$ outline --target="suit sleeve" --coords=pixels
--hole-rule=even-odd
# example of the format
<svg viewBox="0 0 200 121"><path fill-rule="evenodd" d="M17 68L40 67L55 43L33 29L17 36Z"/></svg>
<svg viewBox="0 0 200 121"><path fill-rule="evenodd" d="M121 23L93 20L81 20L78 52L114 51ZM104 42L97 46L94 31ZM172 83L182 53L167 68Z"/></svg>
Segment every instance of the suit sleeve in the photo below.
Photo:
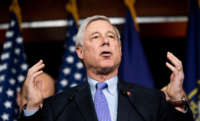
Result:
<svg viewBox="0 0 200 121"><path fill-rule="evenodd" d="M160 109L160 114L158 115L160 120L161 121L194 121L192 113L189 107L189 105L186 105L187 111L188 112L183 113L177 110L170 104L166 102L164 93L161 93Z"/></svg>
<svg viewBox="0 0 200 121"><path fill-rule="evenodd" d="M51 107L50 107L48 102L47 104L44 100L44 103L43 108L38 110L37 112L30 116L25 116L23 112L20 114L19 121L53 121L52 115L53 117Z"/></svg>
<svg viewBox="0 0 200 121"><path fill-rule="evenodd" d="M40 119L41 115L40 117L41 110L38 110L34 115L28 116L24 116L24 113L23 112L21 113L19 118L18 121L40 121Z"/></svg>

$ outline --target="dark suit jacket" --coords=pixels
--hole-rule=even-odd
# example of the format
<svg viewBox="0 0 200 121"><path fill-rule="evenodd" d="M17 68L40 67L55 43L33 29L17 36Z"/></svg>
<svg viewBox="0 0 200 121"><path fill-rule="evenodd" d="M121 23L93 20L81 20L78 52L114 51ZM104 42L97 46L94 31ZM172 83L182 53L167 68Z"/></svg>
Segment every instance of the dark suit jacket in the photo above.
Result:
<svg viewBox="0 0 200 121"><path fill-rule="evenodd" d="M145 88L137 85L123 82L119 82L118 87L118 104L117 121L193 121L191 110L190 111L189 107L187 113L182 113L177 111L170 105L166 102L164 94L157 90ZM95 111L94 105L92 99L91 93L87 82L74 88L69 89L61 93L47 99L44 102L43 108L31 117L26 117L22 116L20 121L97 121L97 117ZM127 92L130 92L130 95L127 95Z"/></svg>

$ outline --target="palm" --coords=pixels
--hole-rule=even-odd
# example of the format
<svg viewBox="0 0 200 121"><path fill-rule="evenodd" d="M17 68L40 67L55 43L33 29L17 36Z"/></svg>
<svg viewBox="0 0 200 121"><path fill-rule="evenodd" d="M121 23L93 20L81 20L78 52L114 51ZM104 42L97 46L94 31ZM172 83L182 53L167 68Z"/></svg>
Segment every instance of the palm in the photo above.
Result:
<svg viewBox="0 0 200 121"><path fill-rule="evenodd" d="M170 82L164 90L163 90L168 97L168 99L173 101L176 100L180 100L184 93L183 86L184 75L182 67L182 65L181 61L172 54L168 52L167 57L170 61L173 64L169 64L167 61L166 65L172 72L172 74L170 76Z"/></svg>
<svg viewBox="0 0 200 121"><path fill-rule="evenodd" d="M27 102L27 107L35 108L39 106L42 103L43 99L42 90L41 92L42 82L40 80L36 80L36 77L42 73L44 71L40 70L45 67L44 66L43 61L40 60L40 61L31 67L28 72L27 77L25 81L25 89L27 93L26 92Z"/></svg>

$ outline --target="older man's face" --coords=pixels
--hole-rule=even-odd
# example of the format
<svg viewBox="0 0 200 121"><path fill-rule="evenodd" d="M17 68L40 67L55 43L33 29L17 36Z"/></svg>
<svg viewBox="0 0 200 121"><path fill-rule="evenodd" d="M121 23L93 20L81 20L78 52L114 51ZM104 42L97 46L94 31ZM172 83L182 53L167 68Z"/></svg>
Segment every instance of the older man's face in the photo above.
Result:
<svg viewBox="0 0 200 121"><path fill-rule="evenodd" d="M87 69L93 69L99 71L99 73L108 73L113 71L116 69L118 69L121 59L121 45L117 37L117 35L112 25L108 22L104 20L98 20L91 22L87 27L83 37L84 42L84 46L80 55L80 53L78 54L79 56L84 62Z"/></svg>

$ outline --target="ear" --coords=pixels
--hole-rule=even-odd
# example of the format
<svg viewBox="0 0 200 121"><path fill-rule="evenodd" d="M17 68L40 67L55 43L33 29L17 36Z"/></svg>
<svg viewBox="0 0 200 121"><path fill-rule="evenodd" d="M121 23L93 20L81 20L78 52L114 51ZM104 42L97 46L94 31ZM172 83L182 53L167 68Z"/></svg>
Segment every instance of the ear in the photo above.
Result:
<svg viewBox="0 0 200 121"><path fill-rule="evenodd" d="M82 61L83 58L83 47L79 45L76 47L76 52L78 56Z"/></svg>

